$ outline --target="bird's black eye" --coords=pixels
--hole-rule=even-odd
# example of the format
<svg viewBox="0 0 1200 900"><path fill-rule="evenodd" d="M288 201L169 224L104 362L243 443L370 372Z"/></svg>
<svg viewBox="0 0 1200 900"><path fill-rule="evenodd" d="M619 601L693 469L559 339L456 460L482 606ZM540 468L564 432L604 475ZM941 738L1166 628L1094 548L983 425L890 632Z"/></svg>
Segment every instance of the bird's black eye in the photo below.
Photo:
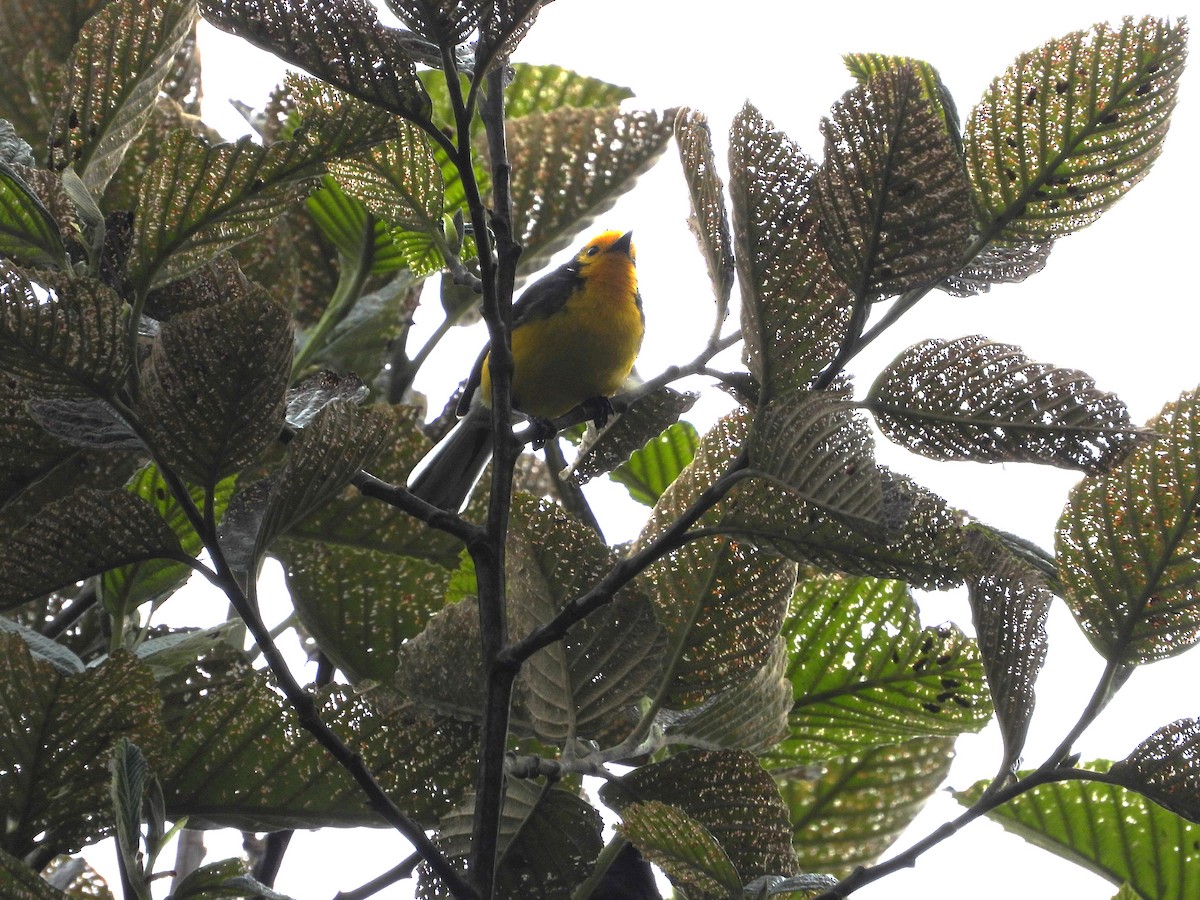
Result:
<svg viewBox="0 0 1200 900"><path fill-rule="evenodd" d="M601 249L597 246L591 246L585 251L585 255L590 257L596 255Z"/></svg>

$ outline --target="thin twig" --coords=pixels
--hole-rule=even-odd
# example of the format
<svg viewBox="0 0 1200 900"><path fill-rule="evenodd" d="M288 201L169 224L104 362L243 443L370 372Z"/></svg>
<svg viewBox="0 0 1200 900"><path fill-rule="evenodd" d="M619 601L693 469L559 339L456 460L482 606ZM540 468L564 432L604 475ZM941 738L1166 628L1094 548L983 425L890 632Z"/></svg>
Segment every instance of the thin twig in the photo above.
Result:
<svg viewBox="0 0 1200 900"><path fill-rule="evenodd" d="M338 893L332 900L365 900L382 890L400 881L410 877L418 864L423 860L420 853L414 853L390 870L355 889Z"/></svg>
<svg viewBox="0 0 1200 900"><path fill-rule="evenodd" d="M95 606L99 598L98 590L94 580L88 580L71 603L65 608L52 620L41 627L40 634L50 638L56 638L71 627L89 610Z"/></svg>

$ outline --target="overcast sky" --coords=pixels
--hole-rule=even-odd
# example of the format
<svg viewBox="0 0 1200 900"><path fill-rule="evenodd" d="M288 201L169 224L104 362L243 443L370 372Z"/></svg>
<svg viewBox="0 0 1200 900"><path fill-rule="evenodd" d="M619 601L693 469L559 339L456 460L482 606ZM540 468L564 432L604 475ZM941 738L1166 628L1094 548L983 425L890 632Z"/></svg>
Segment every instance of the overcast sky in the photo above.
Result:
<svg viewBox="0 0 1200 900"><path fill-rule="evenodd" d="M1194 2L1150 9L1106 3L1059 2L955 3L797 3L793 0L742 0L736 3L559 0L545 9L516 56L522 62L555 63L634 89L636 108L690 105L708 114L722 162L729 121L747 99L814 157L820 158L819 120L852 83L839 58L847 51L875 51L923 58L938 67L965 118L986 87L1021 52L1097 21L1150 13L1178 17L1196 11ZM1194 222L1200 202L1197 76L1189 71L1162 157L1146 180L1095 225L1058 243L1044 272L1022 285L1000 287L978 298L958 299L934 292L851 366L860 396L883 365L917 339L978 334L1021 345L1034 360L1082 369L1125 400L1139 422L1200 380ZM674 146L637 189L596 225L635 231L648 331L639 369L646 377L693 356L711 329L711 296L700 257L686 225L687 199ZM866 900L1043 897L1109 898L1116 891L1106 882L981 822L924 856L915 870L894 875L856 895ZM931 463L882 444L878 454L977 517L1052 547L1054 526L1076 474L1037 467ZM1199 715L1200 652L1137 672L1100 721L1077 746L1085 758L1119 758L1157 727L1179 717ZM367 844L353 834L298 835L277 886L303 900L326 898L367 881L407 853L399 837L381 831ZM1050 622L1050 655L1025 759L1036 764L1057 744L1088 698L1102 666L1060 603ZM245 44L204 33L205 115L233 137L240 125L223 104L229 95L259 107L279 70L254 64ZM951 784L961 788L995 771L1000 751L999 733L991 727L980 736L961 739ZM423 384L438 406L484 340L478 332L459 335L430 361L438 373ZM599 485L596 492L610 540L635 534L645 513L620 501L619 492ZM929 624L951 619L969 630L969 617L961 591L921 597L922 616ZM898 844L903 848L961 810L952 800L939 796ZM692 418L701 430L729 406L718 398L704 403ZM239 848L210 841L212 859ZM407 898L411 886L401 885L378 897ZM435 326L435 313L417 318L419 330Z"/></svg>

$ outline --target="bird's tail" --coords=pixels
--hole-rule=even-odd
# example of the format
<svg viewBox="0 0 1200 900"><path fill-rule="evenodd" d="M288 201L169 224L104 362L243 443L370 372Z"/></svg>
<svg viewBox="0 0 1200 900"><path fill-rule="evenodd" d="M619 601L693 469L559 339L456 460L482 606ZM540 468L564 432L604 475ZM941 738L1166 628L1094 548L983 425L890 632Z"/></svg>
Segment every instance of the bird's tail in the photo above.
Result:
<svg viewBox="0 0 1200 900"><path fill-rule="evenodd" d="M490 410L482 406L474 406L467 414L424 458L410 476L408 488L410 492L433 505L454 512L460 511L492 455L493 436L490 424Z"/></svg>

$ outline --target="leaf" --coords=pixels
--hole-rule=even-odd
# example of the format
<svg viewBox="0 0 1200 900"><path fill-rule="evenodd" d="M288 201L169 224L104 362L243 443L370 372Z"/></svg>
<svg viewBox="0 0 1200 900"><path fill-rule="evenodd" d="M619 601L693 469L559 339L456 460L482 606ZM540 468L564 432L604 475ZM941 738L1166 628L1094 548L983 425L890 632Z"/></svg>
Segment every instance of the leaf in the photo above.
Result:
<svg viewBox="0 0 1200 900"><path fill-rule="evenodd" d="M0 617L0 632L15 634L25 643L31 656L39 662L48 663L62 674L71 675L82 673L86 668L81 658L69 648L12 619Z"/></svg>
<svg viewBox="0 0 1200 900"><path fill-rule="evenodd" d="M768 660L794 585L795 567L791 562L773 557L743 542L716 535L691 541L649 567L639 579L653 600L658 621L668 635L667 659L676 660L662 695L667 708L684 709L695 706L751 676ZM706 435L693 461L659 499L633 549L648 545L684 512L695 498L721 475L736 452L731 424L725 419ZM720 524L721 506L696 523L702 527Z"/></svg>
<svg viewBox="0 0 1200 900"><path fill-rule="evenodd" d="M68 900L68 895L53 887L42 878L36 870L28 866L24 862L0 849L0 891L11 900ZM104 900L112 900L110 893Z"/></svg>
<svg viewBox="0 0 1200 900"><path fill-rule="evenodd" d="M825 160L814 177L813 188L832 265L860 301L874 302L938 280L954 271L971 237L972 215L969 188L960 159L947 128L943 110L931 100L917 70L907 66L882 71L843 96L821 127L825 140Z"/></svg>
<svg viewBox="0 0 1200 900"><path fill-rule="evenodd" d="M613 205L618 197L632 188L638 178L653 165L672 135L672 117L649 112L620 113L616 107L590 108L563 107L546 113L533 113L507 123L507 143L512 174L511 191L514 212L513 235L525 248L519 264L522 275L541 269L554 254L570 245L579 233ZM562 174L550 185L542 174L549 171Z"/></svg>
<svg viewBox="0 0 1200 900"><path fill-rule="evenodd" d="M679 146L680 158L688 184L691 207L689 225L700 246L716 298L718 328L727 316L729 299L734 277L734 258L728 217L725 207L723 185L715 165L711 135L706 116L701 113L684 107L677 114L674 125L675 138Z"/></svg>
<svg viewBox="0 0 1200 900"><path fill-rule="evenodd" d="M1193 823L1200 822L1200 768L1197 764L1197 749L1200 744L1200 721L1193 719L1181 719L1161 728L1143 742L1125 759L1113 764L1109 774L1120 783Z"/></svg>
<svg viewBox="0 0 1200 900"><path fill-rule="evenodd" d="M448 570L434 562L374 550L285 539L274 551L284 564L288 590L302 625L339 670L344 671L352 684L367 679L390 684L395 674L401 646L421 633L432 615L444 606Z"/></svg>
<svg viewBox="0 0 1200 900"><path fill-rule="evenodd" d="M571 481L576 484L582 484L599 474L613 470L628 459L647 442L676 421L695 404L700 395L690 391L680 392L667 385L636 400L617 417L600 429L588 428L579 444L575 457L568 470Z"/></svg>
<svg viewBox="0 0 1200 900"><path fill-rule="evenodd" d="M1035 704L1034 687L1047 653L1048 638L1045 627L1053 595L1040 575L1014 557L996 548L987 550L982 572L968 581L968 595L979 648L987 676L987 682L1004 744L1003 770L1016 770Z"/></svg>
<svg viewBox="0 0 1200 900"><path fill-rule="evenodd" d="M709 831L679 808L660 801L633 802L622 810L622 823L617 826L617 832L638 847L649 861L660 867L672 882L687 892L688 897L731 897L741 895L742 881L731 861Z"/></svg>
<svg viewBox="0 0 1200 900"><path fill-rule="evenodd" d="M785 640L777 638L771 654L761 668L750 678L715 696L704 705L673 717L664 728L664 735L668 743L678 743L703 749L744 749L754 753L766 752L788 734L788 714L792 705L791 686L785 675L788 658Z"/></svg>
<svg viewBox="0 0 1200 900"><path fill-rule="evenodd" d="M1009 244L990 243L963 267L943 280L937 287L952 296L963 297L976 295L988 292L994 283L1019 283L1042 270L1046 264L1053 246L1053 240L1038 242L1021 242Z"/></svg>
<svg viewBox="0 0 1200 900"><path fill-rule="evenodd" d="M749 103L736 115L730 135L729 166L736 262L742 301L741 325L744 337L744 361L758 382L762 403L795 389L808 387L817 375L837 354L849 323L853 295L831 268L811 204L811 183L816 166L801 150Z"/></svg>
<svg viewBox="0 0 1200 900"><path fill-rule="evenodd" d="M548 112L563 107L590 107L599 108L616 106L634 96L632 90L555 65L535 65L527 63L513 63L512 68L512 79L506 86L504 94L506 119L514 120L536 112Z"/></svg>
<svg viewBox="0 0 1200 900"><path fill-rule="evenodd" d="M911 71L920 81L922 98L928 101L942 120L957 149L961 149L961 138L959 134L959 117L952 95L935 67L924 61L908 57L874 53L851 53L843 55L843 61L851 75L861 84L865 85L875 76L903 69Z"/></svg>
<svg viewBox="0 0 1200 900"><path fill-rule="evenodd" d="M483 668L480 646L478 604L474 596L448 604L430 618L424 630L399 648L395 687L404 695L441 715L467 722L480 722L482 714L482 699L485 694Z"/></svg>
<svg viewBox="0 0 1200 900"><path fill-rule="evenodd" d="M444 189L440 169L435 162L427 137L417 127L407 123L401 123L399 136L371 148L362 154L330 164L330 173L346 193L362 202L371 213L385 221L416 231L426 231L442 227L443 197Z"/></svg>
<svg viewBox="0 0 1200 900"><path fill-rule="evenodd" d="M0 505L6 504L10 499L70 457L75 451L62 441L50 435L30 413L28 407L30 392L20 381L5 377L0 379Z"/></svg>
<svg viewBox="0 0 1200 900"><path fill-rule="evenodd" d="M789 765L863 753L876 746L893 745L918 737L951 736L983 728L991 714L978 648L952 624L921 629L917 607L904 584L894 581L825 575L807 578L798 585L782 632L789 645L789 676L794 699L789 718L790 737L773 752Z"/></svg>
<svg viewBox="0 0 1200 900"><path fill-rule="evenodd" d="M28 171L23 167L15 166L6 161L0 161L0 256L24 263L43 266L61 266L66 259L66 252L58 224L32 186L27 183L22 173Z"/></svg>
<svg viewBox="0 0 1200 900"><path fill-rule="evenodd" d="M171 895L172 900L218 900L223 897L235 900L250 896L258 900L291 900L288 897L268 888L249 875L247 863L240 859L230 859L202 866L192 871L181 880Z"/></svg>
<svg viewBox="0 0 1200 900"><path fill-rule="evenodd" d="M1200 827L1119 786L1097 782L1072 780L1041 785L988 812L989 817L1011 832L1116 884L1128 883L1142 900L1177 900L1200 891L1200 863L1194 849L1200 838ZM954 796L966 806L977 801L988 783L983 781ZM1089 762L1088 768L1104 773L1109 764L1102 761Z"/></svg>
<svg viewBox="0 0 1200 900"><path fill-rule="evenodd" d="M393 134L394 120L325 85L293 77L286 83L303 118L291 138L262 146L247 138L215 146L183 129L171 132L141 179L129 278L136 285L153 288L183 275L268 227L320 172L325 161L361 151Z"/></svg>
<svg viewBox="0 0 1200 900"><path fill-rule="evenodd" d="M72 165L90 193L98 198L121 163L125 153L149 119L160 89L170 74L177 55L192 34L196 13L194 0L114 0L85 23L69 63L63 96L55 112L50 135L52 168L60 170Z"/></svg>
<svg viewBox="0 0 1200 900"><path fill-rule="evenodd" d="M260 288L228 295L222 304L176 315L162 324L143 369L139 412L145 432L159 459L190 481L206 487L258 460L283 430L287 387L292 364L293 332L289 313Z"/></svg>
<svg viewBox="0 0 1200 900"><path fill-rule="evenodd" d="M28 412L32 419L48 433L73 446L103 450L145 452L145 444L118 410L106 401L96 398L36 398L28 401Z"/></svg>
<svg viewBox="0 0 1200 900"><path fill-rule="evenodd" d="M129 366L128 306L112 289L94 279L49 272L37 272L36 283L23 271L0 261L0 367L26 382L38 394L52 396L76 396L83 394L110 396Z"/></svg>
<svg viewBox="0 0 1200 900"><path fill-rule="evenodd" d="M1107 659L1131 666L1177 655L1200 639L1200 391L1194 389L1168 405L1148 425L1155 439L1138 447L1119 465L1103 475L1085 477L1073 490L1057 526L1056 555L1067 602L1091 643Z"/></svg>
<svg viewBox="0 0 1200 900"><path fill-rule="evenodd" d="M578 738L598 738L642 698L660 672L664 640L649 599L636 588L623 590L616 599L572 628L565 639L540 650L525 663L516 691L537 735L547 742L568 743ZM507 539L509 620L512 640L519 640L551 619L574 599L600 580L616 564L616 557L590 529L547 502L521 496L514 498Z"/></svg>
<svg viewBox="0 0 1200 900"><path fill-rule="evenodd" d="M144 602L164 599L184 584L192 573L191 567L175 560L156 558L105 571L100 584L100 595L105 607L116 615L125 615ZM156 466L151 463L141 469L126 486L128 491L152 506L178 539L182 552L192 557L198 556L204 546L183 507L179 504ZM213 493L213 515L217 520L222 515L233 493L235 478L228 478L215 485ZM204 488L194 487L189 490L192 503L200 510L204 509L205 493Z"/></svg>
<svg viewBox="0 0 1200 900"><path fill-rule="evenodd" d="M183 555L178 539L150 504L130 493L81 490L74 495L52 502L30 523L0 540L0 609L8 609L57 589L118 566L147 559L165 558L179 560Z"/></svg>
<svg viewBox="0 0 1200 900"><path fill-rule="evenodd" d="M407 26L433 43L436 47L451 49L464 42L478 25L481 14L480 5L466 0L388 0L388 6Z"/></svg>
<svg viewBox="0 0 1200 900"><path fill-rule="evenodd" d="M764 874L790 874L796 871L795 856L790 845L790 828L785 807L775 784L751 754L741 751L697 751L683 753L635 769L620 778L606 783L600 790L601 801L623 815L629 804L657 801L675 806L708 831L723 850L744 883Z"/></svg>
<svg viewBox="0 0 1200 900"><path fill-rule="evenodd" d="M46 663L34 660L16 635L0 634L0 757L9 762L0 774L0 805L9 816L0 849L20 857L40 847L69 853L112 832L107 758L117 740L124 735L153 756L163 750L158 701L148 669L128 654L118 651L99 666L77 675L65 676ZM36 764L53 758L53 768Z"/></svg>
<svg viewBox="0 0 1200 900"><path fill-rule="evenodd" d="M652 506L692 459L699 445L700 439L695 427L687 422L681 421L672 424L658 436L651 439L642 449L633 451L628 460L612 472L611 479L625 486L633 500Z"/></svg>
<svg viewBox="0 0 1200 900"><path fill-rule="evenodd" d="M601 838L602 823L598 811L577 794L561 789L545 789L534 783L510 778L506 788L498 835L500 853L495 879L495 896L545 900L569 896L586 879L603 845ZM437 841L454 861L464 861L470 854L474 803L467 803L441 820ZM422 866L416 896L421 898L448 897L442 884Z"/></svg>
<svg viewBox="0 0 1200 900"><path fill-rule="evenodd" d="M322 370L289 389L287 393L286 412L286 423L294 428L302 429L308 425L322 409L337 400L360 404L368 398L369 390L359 377L352 372L342 376L330 370Z"/></svg>
<svg viewBox="0 0 1200 900"><path fill-rule="evenodd" d="M493 0L483 6L483 12L480 22L480 38L475 61L475 71L480 74L494 67L501 59L511 55L532 25L542 7L549 4L553 0Z"/></svg>
<svg viewBox="0 0 1200 900"><path fill-rule="evenodd" d="M1159 153L1176 99L1178 79L1183 69L1187 29L1183 19L1173 24L1149 17L1137 21L1126 17L1118 29L1103 23L1059 38L1021 56L993 82L968 120L964 141L966 163L976 204L984 218L983 231L1005 242L1045 241L1086 227L1144 177Z"/></svg>
<svg viewBox="0 0 1200 900"><path fill-rule="evenodd" d="M892 845L947 776L953 755L953 738L926 737L824 762L817 778L781 777L781 791L794 828L793 843L801 871L820 871L845 876L858 866L872 864Z"/></svg>
<svg viewBox="0 0 1200 900"><path fill-rule="evenodd" d="M990 341L979 335L952 340L928 339L908 348L880 374L865 399L884 435L909 450L934 459L985 462L1039 462L1091 472L1105 472L1132 450L1140 436L1130 423L1127 408L1114 394L1100 391L1084 372L1032 362L1017 346Z"/></svg>
<svg viewBox="0 0 1200 900"><path fill-rule="evenodd" d="M391 228L383 221L370 214L362 203L345 192L331 176L323 176L319 188L306 199L306 209L323 236L331 242L346 260L370 259L370 274L377 275L395 271L408 265L408 261L397 245Z"/></svg>
<svg viewBox="0 0 1200 900"><path fill-rule="evenodd" d="M209 23L242 38L364 102L417 122L429 120L430 102L416 76L413 60L399 31L382 26L373 7L364 0L201 0L200 10Z"/></svg>
<svg viewBox="0 0 1200 900"><path fill-rule="evenodd" d="M380 826L380 817L370 809L357 784L298 722L281 697L256 675L233 686L209 690L190 699L175 727L172 754L162 778L169 819L188 815L190 828L234 827L254 831L331 826ZM477 736L465 726L400 710L386 716L371 712L364 702L335 687L321 695L321 718L358 753L403 810L428 826L458 800L472 784Z"/></svg>
<svg viewBox="0 0 1200 900"><path fill-rule="evenodd" d="M115 816L117 846L127 871L135 874L135 879L142 874L138 862L143 836L141 831L143 799L147 780L150 775L149 766L141 749L127 738L121 738L109 755L109 768L112 774L110 790Z"/></svg>

